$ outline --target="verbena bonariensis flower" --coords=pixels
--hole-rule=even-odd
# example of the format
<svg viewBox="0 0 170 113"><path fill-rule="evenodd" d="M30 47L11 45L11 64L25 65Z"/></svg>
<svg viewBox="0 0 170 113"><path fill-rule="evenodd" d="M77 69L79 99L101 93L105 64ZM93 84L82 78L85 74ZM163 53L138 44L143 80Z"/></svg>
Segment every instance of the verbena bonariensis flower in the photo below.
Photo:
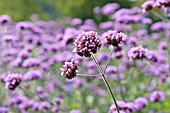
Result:
<svg viewBox="0 0 170 113"><path fill-rule="evenodd" d="M140 111L141 110L148 104L148 100L146 98L142 97L139 97L135 99L134 102L136 111Z"/></svg>
<svg viewBox="0 0 170 113"><path fill-rule="evenodd" d="M77 38L74 43L76 47L73 51L74 52L75 52L80 56L91 57L91 55L97 53L97 52L100 48L102 44L99 38L100 38L98 34L96 33L98 32L91 31L87 31L89 32L84 32L78 35Z"/></svg>
<svg viewBox="0 0 170 113"><path fill-rule="evenodd" d="M13 74L8 74L8 75L5 79L6 84L5 85L5 89L15 90L16 87L21 83L22 79L22 75L21 75L17 73L11 73Z"/></svg>
<svg viewBox="0 0 170 113"><path fill-rule="evenodd" d="M129 52L128 51L128 55L130 59L130 60L141 59L145 58L146 56L146 52L147 54L148 49L143 48L141 45L140 46L131 48Z"/></svg>
<svg viewBox="0 0 170 113"><path fill-rule="evenodd" d="M66 60L65 65L64 64L62 69L61 67L61 72L62 70L61 75L67 77L65 78L71 79L75 77L77 72L78 72L78 66L77 68L78 64L78 61L76 61L73 59L72 58L71 62L67 62Z"/></svg>
<svg viewBox="0 0 170 113"><path fill-rule="evenodd" d="M8 113L9 112L9 108L4 106L3 106L1 107L0 108L0 113Z"/></svg>
<svg viewBox="0 0 170 113"><path fill-rule="evenodd" d="M143 10L141 11L145 12L151 10L153 7L154 1L147 1L142 4L142 8Z"/></svg>
<svg viewBox="0 0 170 113"><path fill-rule="evenodd" d="M108 31L103 34L103 36L106 40L106 42L109 46L110 45L118 47L122 45L120 44L123 44L126 38L125 34L121 32L119 33L118 34L117 30L111 31L113 30L109 31Z"/></svg>
<svg viewBox="0 0 170 113"><path fill-rule="evenodd" d="M165 100L165 97L163 92L161 91L154 91L150 96L150 101L153 102L163 102L161 101Z"/></svg>
<svg viewBox="0 0 170 113"><path fill-rule="evenodd" d="M109 3L104 6L103 7L101 10L103 15L109 16L108 15L112 14L120 7L119 4L115 3Z"/></svg>

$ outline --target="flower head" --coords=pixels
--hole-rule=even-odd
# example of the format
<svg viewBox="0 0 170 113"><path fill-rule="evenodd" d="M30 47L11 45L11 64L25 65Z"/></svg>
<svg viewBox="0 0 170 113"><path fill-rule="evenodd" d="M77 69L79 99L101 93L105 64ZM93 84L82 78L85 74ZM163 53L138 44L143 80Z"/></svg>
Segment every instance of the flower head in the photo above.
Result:
<svg viewBox="0 0 170 113"><path fill-rule="evenodd" d="M145 12L152 9L153 7L154 1L147 1L142 4L142 8L143 10L141 11Z"/></svg>
<svg viewBox="0 0 170 113"><path fill-rule="evenodd" d="M131 60L138 59L142 59L146 57L146 52L149 51L141 46L137 46L139 47L135 47L131 48L129 52L128 51L128 55L130 59Z"/></svg>
<svg viewBox="0 0 170 113"><path fill-rule="evenodd" d="M163 92L161 91L156 91L152 92L152 94L150 96L150 101L153 102L163 102L161 101L165 100L165 96Z"/></svg>
<svg viewBox="0 0 170 113"><path fill-rule="evenodd" d="M126 38L127 37L123 34L125 33L120 32L119 34L117 31L118 30L111 31L113 30L109 31L108 31L103 34L103 36L106 40L106 42L109 46L110 45L118 47L123 43L124 43L124 42Z"/></svg>
<svg viewBox="0 0 170 113"><path fill-rule="evenodd" d="M62 69L61 67L62 72L61 75L67 77L65 78L71 79L75 77L77 72L78 72L78 66L77 68L78 64L78 61L76 61L73 59L72 58L71 62L67 62L66 60L65 65L64 64Z"/></svg>
<svg viewBox="0 0 170 113"><path fill-rule="evenodd" d="M102 44L99 38L99 34L98 36L97 32L91 31L87 31L89 32L84 32L78 35L76 41L75 39L75 43L74 43L76 47L73 51L75 52L80 56L90 57L91 55L97 53L97 52L100 48Z"/></svg>
<svg viewBox="0 0 170 113"><path fill-rule="evenodd" d="M6 84L5 85L5 89L15 90L16 87L20 84L22 80L22 76L21 75L17 73L12 73L14 74L8 74L8 75L5 79Z"/></svg>

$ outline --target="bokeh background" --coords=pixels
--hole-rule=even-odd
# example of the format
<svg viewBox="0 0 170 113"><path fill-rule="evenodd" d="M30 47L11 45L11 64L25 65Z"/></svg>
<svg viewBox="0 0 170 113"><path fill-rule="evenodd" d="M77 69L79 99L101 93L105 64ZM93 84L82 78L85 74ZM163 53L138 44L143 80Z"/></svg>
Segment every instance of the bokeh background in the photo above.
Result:
<svg viewBox="0 0 170 113"><path fill-rule="evenodd" d="M33 13L34 14L38 14L41 20L49 20L58 18L62 18L67 16L72 17L78 17L84 19L82 20L89 18L93 18L93 9L95 6L99 6L101 7L108 3L112 2L116 2L120 4L121 7L127 8L135 6L140 6L141 2L142 4L144 0L1 0L0 3L0 15L2 14L6 14L10 15L12 19L16 21L29 20Z"/></svg>

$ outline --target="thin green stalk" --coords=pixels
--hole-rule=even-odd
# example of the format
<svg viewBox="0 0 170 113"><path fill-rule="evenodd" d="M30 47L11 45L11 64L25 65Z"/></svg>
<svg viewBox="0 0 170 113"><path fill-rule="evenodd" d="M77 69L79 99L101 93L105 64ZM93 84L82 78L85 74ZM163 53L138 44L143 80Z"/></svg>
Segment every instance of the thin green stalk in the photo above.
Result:
<svg viewBox="0 0 170 113"><path fill-rule="evenodd" d="M165 21L165 18L163 16L156 12L152 10L151 12L156 16L162 20L163 21Z"/></svg>
<svg viewBox="0 0 170 113"><path fill-rule="evenodd" d="M107 68L112 55L114 50L114 48L112 48L110 55L107 61L106 65L104 69L104 72L103 73L105 74Z"/></svg>
<svg viewBox="0 0 170 113"><path fill-rule="evenodd" d="M75 74L78 76L89 76L87 77L92 76L99 76L99 74L93 75L80 74Z"/></svg>
<svg viewBox="0 0 170 113"><path fill-rule="evenodd" d="M92 54L91 56L97 67L103 78L104 82L108 89L113 100L116 107L117 112L120 113L119 108L117 104L116 99L112 90L109 83L108 82L105 76L104 75L104 74L101 68L96 60Z"/></svg>

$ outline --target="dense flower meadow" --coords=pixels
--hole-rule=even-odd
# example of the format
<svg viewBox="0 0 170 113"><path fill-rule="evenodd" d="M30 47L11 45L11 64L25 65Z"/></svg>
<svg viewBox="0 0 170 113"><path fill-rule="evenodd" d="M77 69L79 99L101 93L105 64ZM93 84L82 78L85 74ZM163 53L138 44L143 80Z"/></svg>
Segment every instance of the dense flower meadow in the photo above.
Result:
<svg viewBox="0 0 170 113"><path fill-rule="evenodd" d="M102 7L96 6L93 11L94 15L94 19L89 19L83 20L79 18L65 18L61 20L51 21L45 22L35 17L30 21L13 22L9 15L1 15L0 18L0 90L0 113L170 113L170 30L170 0L147 0L139 7L134 7L130 9L122 8L116 3L109 3Z"/></svg>

